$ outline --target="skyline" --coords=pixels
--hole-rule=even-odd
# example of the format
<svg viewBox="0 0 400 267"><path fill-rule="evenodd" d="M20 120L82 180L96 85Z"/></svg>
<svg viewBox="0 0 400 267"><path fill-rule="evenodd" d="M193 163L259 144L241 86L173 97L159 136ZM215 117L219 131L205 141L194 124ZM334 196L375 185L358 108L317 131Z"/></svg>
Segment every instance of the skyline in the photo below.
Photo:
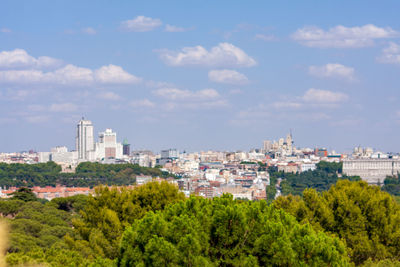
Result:
<svg viewBox="0 0 400 267"><path fill-rule="evenodd" d="M289 137L291 141L289 143L293 145L296 149L327 149L329 153L334 152L335 153L339 152L333 148L324 146L320 146L306 147L300 145L296 145L293 138L292 129L290 129L288 133L279 137L275 138L266 139L262 140L262 144L258 147L253 147L242 150L238 149L227 150L223 150L201 149L197 151L191 151L184 148L168 147L167 145L158 151L156 151L146 148L139 148L133 147L132 151L144 151L149 150L157 154L161 151L171 149L176 150L180 153L184 150L184 153L194 153L202 151L216 151L225 152L234 151L238 152L243 151L251 151L254 149L262 150L265 149L265 142L268 141L271 145L275 143L278 144L282 139L285 143ZM105 128L103 132L98 131L96 136L94 123L83 116L76 125L77 129L75 137L75 143L73 147L70 147L64 144L60 144L56 146L50 148L46 150L39 151L32 148L19 151L1 151L0 153L12 153L27 152L31 150L35 152L45 152L51 149L63 148L66 147L69 152L74 151L79 151L78 147L78 143L81 143L79 135L82 122L87 123L93 129L89 131L89 135L93 143L93 147L95 150L95 144L97 144L104 135L106 131L107 132L117 135L118 133L114 131L110 128ZM379 154L380 152L387 153L397 153L392 151L381 151L373 147L363 147L360 145L354 147L348 151L342 151L339 153L346 154L354 153L356 148L367 149L371 149ZM128 139L119 137L115 139L115 142L122 141L118 143L120 144L126 141L129 146L131 145Z"/></svg>
<svg viewBox="0 0 400 267"><path fill-rule="evenodd" d="M68 2L36 1L4 1L0 16L0 101L1 153L31 149L46 151L55 146L63 145L74 148L75 126L82 114L93 122L96 134L105 128L113 128L118 134L120 140L127 138L134 149L149 149L155 151L172 147L187 151L212 150L245 150L261 147L263 140L284 137L292 128L296 147L325 147L339 152L348 151L359 145L389 152L400 152L400 146L396 134L400 127L399 89L400 75L400 23L395 10L400 10L400 3L388 0L385 4L368 1L321 3L317 1L266 3L257 0L251 5L226 1L185 3L174 1L166 3L159 1L140 3L121 2L115 6L104 1Z"/></svg>

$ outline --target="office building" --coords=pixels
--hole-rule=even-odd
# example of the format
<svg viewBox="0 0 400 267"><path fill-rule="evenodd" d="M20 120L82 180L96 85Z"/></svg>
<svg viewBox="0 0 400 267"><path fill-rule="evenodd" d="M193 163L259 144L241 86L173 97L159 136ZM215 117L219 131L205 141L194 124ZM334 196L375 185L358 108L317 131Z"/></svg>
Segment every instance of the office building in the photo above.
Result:
<svg viewBox="0 0 400 267"><path fill-rule="evenodd" d="M107 129L103 132L99 132L99 140L100 141L95 144L95 156L96 160L99 160L113 158L122 158L122 145L121 143L117 143L117 140L116 133L111 130L113 129Z"/></svg>
<svg viewBox="0 0 400 267"><path fill-rule="evenodd" d="M126 137L123 141L122 146L123 144L123 155L129 156L130 154L130 145L127 140Z"/></svg>
<svg viewBox="0 0 400 267"><path fill-rule="evenodd" d="M93 153L94 147L94 142L93 127L92 122L88 120L84 120L84 118L82 118L79 122L77 126L76 146L76 150L78 153L78 160L83 161L88 161L92 160Z"/></svg>

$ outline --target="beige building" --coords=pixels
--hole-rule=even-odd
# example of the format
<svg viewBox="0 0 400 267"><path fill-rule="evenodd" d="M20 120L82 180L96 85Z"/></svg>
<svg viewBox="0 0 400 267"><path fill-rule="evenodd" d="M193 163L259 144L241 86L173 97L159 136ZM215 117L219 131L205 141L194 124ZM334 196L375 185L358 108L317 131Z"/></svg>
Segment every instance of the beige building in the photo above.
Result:
<svg viewBox="0 0 400 267"><path fill-rule="evenodd" d="M385 178L389 176L397 175L400 171L400 159L345 159L343 162L343 174L350 176L360 176L364 180L371 184L383 183Z"/></svg>

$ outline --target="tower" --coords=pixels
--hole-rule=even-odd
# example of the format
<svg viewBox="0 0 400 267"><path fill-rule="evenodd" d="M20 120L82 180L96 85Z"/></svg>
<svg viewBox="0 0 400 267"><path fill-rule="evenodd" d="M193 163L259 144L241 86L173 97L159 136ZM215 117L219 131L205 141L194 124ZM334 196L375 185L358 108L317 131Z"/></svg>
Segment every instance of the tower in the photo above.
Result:
<svg viewBox="0 0 400 267"><path fill-rule="evenodd" d="M78 159L81 160L90 160L89 152L94 150L94 144L93 127L92 122L88 120L84 120L84 118L82 118L78 123L77 127L76 146L76 150L78 153Z"/></svg>
<svg viewBox="0 0 400 267"><path fill-rule="evenodd" d="M126 137L123 141L122 146L123 144L123 155L125 155L129 156L130 154L130 145L127 140Z"/></svg>

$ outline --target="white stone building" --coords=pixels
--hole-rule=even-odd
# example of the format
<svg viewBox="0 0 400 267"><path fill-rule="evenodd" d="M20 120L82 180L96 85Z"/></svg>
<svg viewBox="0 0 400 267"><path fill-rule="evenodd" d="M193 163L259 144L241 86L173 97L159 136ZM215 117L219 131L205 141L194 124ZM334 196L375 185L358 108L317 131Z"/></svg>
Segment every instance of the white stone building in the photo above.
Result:
<svg viewBox="0 0 400 267"><path fill-rule="evenodd" d="M361 178L369 183L374 184L383 183L386 176L390 176L397 175L400 171L400 159L346 159L343 162L343 174L350 176L360 176Z"/></svg>

